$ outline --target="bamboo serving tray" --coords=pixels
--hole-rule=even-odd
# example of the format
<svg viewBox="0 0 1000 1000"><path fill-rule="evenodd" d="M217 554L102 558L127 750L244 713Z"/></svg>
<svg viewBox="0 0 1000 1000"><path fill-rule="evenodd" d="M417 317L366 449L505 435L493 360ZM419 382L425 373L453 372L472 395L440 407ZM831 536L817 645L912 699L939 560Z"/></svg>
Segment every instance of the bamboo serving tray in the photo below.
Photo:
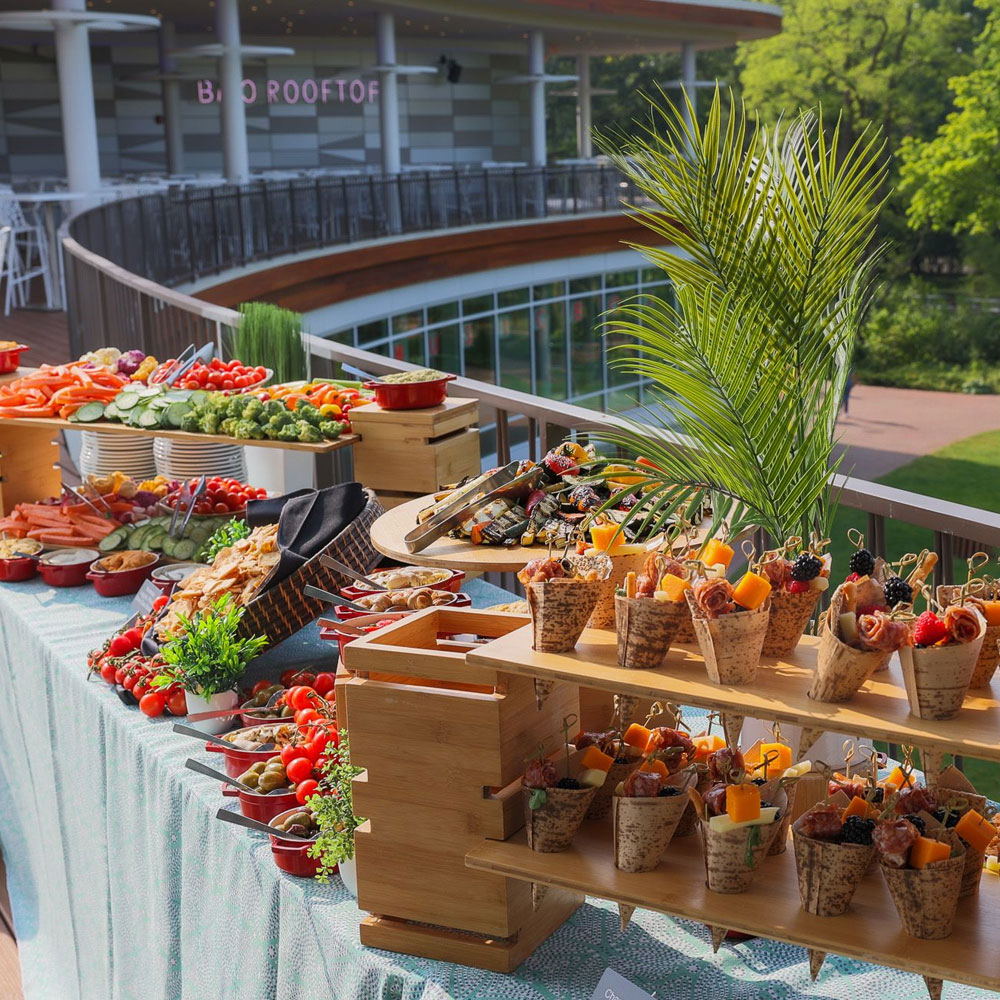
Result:
<svg viewBox="0 0 1000 1000"><path fill-rule="evenodd" d="M706 889L701 837L697 834L671 841L664 861L652 872L629 874L614 867L610 824L585 823L567 852L544 854L528 849L524 830L505 841L486 841L466 855L466 865L472 869L581 892L633 907L643 907L715 926L908 971L936 979L947 979L1000 992L1000 962L997 957L997 929L1000 924L1000 879L984 873L980 894L960 900L953 934L945 940L925 941L908 936L903 930L881 873L876 871L864 877L846 914L839 917L817 917L801 909L793 850L766 859L749 891L738 895L719 894Z"/></svg>
<svg viewBox="0 0 1000 1000"><path fill-rule="evenodd" d="M830 705L807 697L820 639L805 635L792 655L784 659L762 658L755 683L739 686L716 685L709 680L698 647L671 647L663 666L653 670L618 668L616 657L616 634L612 631L586 629L574 651L560 654L537 652L532 649L532 629L529 625L468 652L466 661L497 671L571 683L575 685L789 723L993 761L1000 761L1000 679L989 688L971 690L958 717L947 721L928 721L911 716L898 660L894 655L888 671L877 674L848 702Z"/></svg>
<svg viewBox="0 0 1000 1000"><path fill-rule="evenodd" d="M343 435L335 440L317 443L290 442L266 440L244 440L225 435L212 435L154 428L141 428L110 421L97 421L86 423L78 423L58 418L38 417L18 417L14 418L0 418L0 427L47 428L51 431L80 431L89 430L115 434L136 434L202 443L220 443L240 446L267 447L310 452L321 454L329 453L354 444L360 437L355 434Z"/></svg>

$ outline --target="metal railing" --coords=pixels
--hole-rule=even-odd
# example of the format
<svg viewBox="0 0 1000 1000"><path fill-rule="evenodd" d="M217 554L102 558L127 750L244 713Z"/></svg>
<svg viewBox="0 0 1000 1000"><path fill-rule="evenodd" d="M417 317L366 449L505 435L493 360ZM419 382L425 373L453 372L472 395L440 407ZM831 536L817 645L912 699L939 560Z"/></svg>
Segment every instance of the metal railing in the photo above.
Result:
<svg viewBox="0 0 1000 1000"><path fill-rule="evenodd" d="M313 178L171 189L102 204L76 216L69 224L68 235L93 253L169 288L258 261L366 240L459 227L618 210L621 200L633 201L640 196L632 183L613 167L596 165L433 171L395 175L318 176Z"/></svg>

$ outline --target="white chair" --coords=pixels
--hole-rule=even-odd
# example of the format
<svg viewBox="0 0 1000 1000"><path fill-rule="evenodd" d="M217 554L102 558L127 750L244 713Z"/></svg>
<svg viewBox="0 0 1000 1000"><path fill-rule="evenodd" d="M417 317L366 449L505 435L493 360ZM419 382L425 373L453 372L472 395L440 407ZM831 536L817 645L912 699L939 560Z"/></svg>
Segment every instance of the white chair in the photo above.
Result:
<svg viewBox="0 0 1000 1000"><path fill-rule="evenodd" d="M12 304L23 307L27 304L30 285L37 276L42 278L47 306L51 308L54 302L52 280L49 264L49 248L44 226L39 223L28 221L19 202L9 186L0 186L0 225L9 229L6 251L2 258L2 267L0 275L6 282L4 300L4 314L9 316Z"/></svg>

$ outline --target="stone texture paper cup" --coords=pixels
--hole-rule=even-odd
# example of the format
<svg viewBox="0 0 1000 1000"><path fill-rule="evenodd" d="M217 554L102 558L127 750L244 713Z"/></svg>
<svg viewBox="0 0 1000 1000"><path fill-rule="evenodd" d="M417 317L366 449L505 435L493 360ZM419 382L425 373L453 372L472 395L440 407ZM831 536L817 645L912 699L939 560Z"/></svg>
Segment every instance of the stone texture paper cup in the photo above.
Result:
<svg viewBox="0 0 1000 1000"><path fill-rule="evenodd" d="M751 683L755 681L768 620L770 598L758 609L727 614L715 619L708 619L695 602L691 593L687 591L686 596L690 607L694 629L710 679L717 684L734 685Z"/></svg>
<svg viewBox="0 0 1000 1000"><path fill-rule="evenodd" d="M838 916L846 911L858 885L865 874L876 849L872 845L840 844L808 837L800 832L800 821L792 825L792 835L800 896L803 909L812 914L820 916Z"/></svg>
<svg viewBox="0 0 1000 1000"><path fill-rule="evenodd" d="M568 849L585 815L596 790L592 788L571 789L553 788L545 789L546 803L535 810L530 808L530 800L535 789L523 787L522 792L528 844L533 850L545 853L554 853Z"/></svg>

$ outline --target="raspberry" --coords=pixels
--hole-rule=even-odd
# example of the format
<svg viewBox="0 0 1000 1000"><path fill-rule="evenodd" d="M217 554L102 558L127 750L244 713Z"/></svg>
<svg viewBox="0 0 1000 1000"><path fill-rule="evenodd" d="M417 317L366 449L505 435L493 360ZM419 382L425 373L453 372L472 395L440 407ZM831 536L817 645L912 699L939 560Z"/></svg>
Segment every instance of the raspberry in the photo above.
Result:
<svg viewBox="0 0 1000 1000"><path fill-rule="evenodd" d="M792 579L786 583L786 590L790 593L797 594L807 592L810 588L809 581Z"/></svg>
<svg viewBox="0 0 1000 1000"><path fill-rule="evenodd" d="M928 610L921 614L914 623L913 632L914 644L922 646L933 646L948 635L948 629L943 622L936 614Z"/></svg>
<svg viewBox="0 0 1000 1000"><path fill-rule="evenodd" d="M853 572L846 577L845 582L855 582L860 579L860 574Z"/></svg>

